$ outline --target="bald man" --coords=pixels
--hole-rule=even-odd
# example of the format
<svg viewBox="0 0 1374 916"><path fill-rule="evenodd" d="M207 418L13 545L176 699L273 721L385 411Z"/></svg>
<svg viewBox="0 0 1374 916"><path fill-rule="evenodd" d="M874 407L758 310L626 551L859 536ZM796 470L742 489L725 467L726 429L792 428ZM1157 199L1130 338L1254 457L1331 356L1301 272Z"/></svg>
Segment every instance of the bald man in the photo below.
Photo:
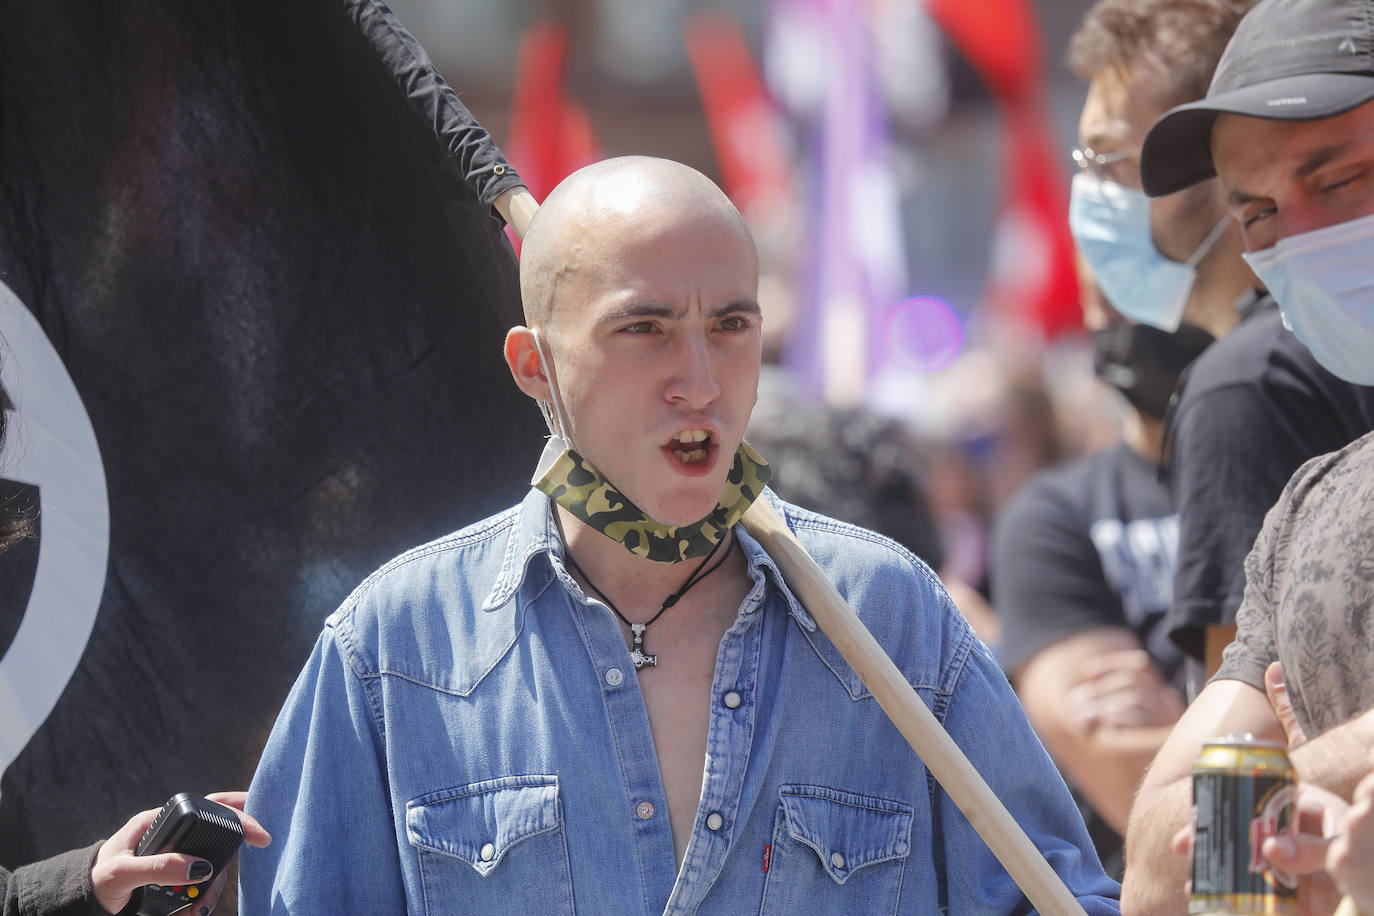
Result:
<svg viewBox="0 0 1374 916"><path fill-rule="evenodd" d="M772 560L737 522L754 498L773 502L1091 913L1116 913L1117 886L1103 874L1072 801L995 664L924 563L880 536L785 505L764 489L768 468L743 439L758 383L761 347L755 246L737 211L709 179L677 163L632 157L599 163L569 177L540 208L525 240L520 279L528 326L511 329L504 348L514 381L544 409L552 433L521 505L393 560L371 577L332 616L272 731L247 806L276 837L268 853L244 856L240 902L244 913L848 913L1027 912L1022 895L786 586Z"/></svg>

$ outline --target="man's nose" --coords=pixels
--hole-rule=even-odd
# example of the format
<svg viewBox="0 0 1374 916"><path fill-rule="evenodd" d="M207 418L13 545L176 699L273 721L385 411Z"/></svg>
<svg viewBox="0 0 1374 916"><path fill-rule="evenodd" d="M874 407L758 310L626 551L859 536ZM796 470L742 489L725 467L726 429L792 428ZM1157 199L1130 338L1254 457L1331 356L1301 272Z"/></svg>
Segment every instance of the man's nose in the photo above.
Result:
<svg viewBox="0 0 1374 916"><path fill-rule="evenodd" d="M720 395L721 390L717 377L715 361L705 334L689 334L683 336L675 350L671 375L665 393L667 399L697 409L707 406Z"/></svg>

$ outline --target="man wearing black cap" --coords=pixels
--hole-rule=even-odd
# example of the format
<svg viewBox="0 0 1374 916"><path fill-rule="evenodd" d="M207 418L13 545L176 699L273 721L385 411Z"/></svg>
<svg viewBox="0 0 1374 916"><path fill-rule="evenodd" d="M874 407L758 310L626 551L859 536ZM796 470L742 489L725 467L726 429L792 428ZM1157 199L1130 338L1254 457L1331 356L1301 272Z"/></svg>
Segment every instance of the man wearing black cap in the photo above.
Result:
<svg viewBox="0 0 1374 916"><path fill-rule="evenodd" d="M1243 20L1220 63L1206 99L1174 109L1153 127L1142 149L1142 180L1147 193L1164 195L1216 174L1244 233L1248 262L1276 298L1285 323L1331 376L1358 386L1374 385L1374 103L1374 2L1364 0L1266 0ZM1269 514L1245 563L1246 585L1237 618L1239 632L1216 675L1170 734L1140 788L1128 826L1124 913L1184 912L1185 861L1170 854L1170 839L1189 821L1189 770L1205 739L1238 731L1273 740L1310 738L1291 752L1299 778L1349 798L1374 746L1374 528L1374 434L1366 434L1339 451L1313 459L1298 470ZM1320 897L1332 889L1311 879L1299 887L1310 912L1323 912ZM1263 851L1276 866L1293 866L1270 840Z"/></svg>
<svg viewBox="0 0 1374 916"><path fill-rule="evenodd" d="M1272 307L1272 298L1251 296L1245 319L1199 360L1188 376L1170 424L1172 489L1180 514L1179 565L1166 629L1179 647L1215 672L1222 648L1231 640L1245 582L1243 562L1265 515L1294 471L1307 459L1338 449L1374 427L1374 389L1355 386L1323 366L1302 343L1304 331ZM1350 52L1368 37L1324 30L1308 32L1314 39L1297 39L1291 22L1283 33L1248 33L1255 38L1232 44L1217 71L1208 99L1175 108L1150 134L1141 152L1141 181L1148 196L1173 199L1188 190L1214 184L1208 139L1218 111L1233 109L1256 118L1320 118L1331 114L1318 92L1306 89L1282 96L1264 92L1262 81L1270 80L1287 56L1305 47L1327 47L1334 67L1369 67L1368 56ZM1342 78L1368 83L1368 76L1322 72L1315 77L1330 93ZM1269 18L1294 4L1265 4ZM1257 243L1247 227L1247 248L1260 249L1273 241ZM1267 156L1263 141L1251 143L1251 150ZM1228 100L1217 101L1218 88L1228 87ZM1307 7L1338 8L1333 4L1306 3ZM1335 42L1318 38L1336 33Z"/></svg>

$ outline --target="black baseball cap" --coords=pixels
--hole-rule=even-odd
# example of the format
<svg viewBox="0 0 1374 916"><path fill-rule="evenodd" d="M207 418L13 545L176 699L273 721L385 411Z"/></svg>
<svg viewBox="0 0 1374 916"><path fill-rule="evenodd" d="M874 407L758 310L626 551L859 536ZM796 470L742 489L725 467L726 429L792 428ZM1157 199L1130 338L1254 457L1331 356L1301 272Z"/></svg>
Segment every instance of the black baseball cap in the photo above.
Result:
<svg viewBox="0 0 1374 916"><path fill-rule="evenodd" d="M1374 98L1374 0L1265 0L1244 16L1222 55L1205 99L1168 110L1151 128L1143 144L1140 159L1142 187L1151 198L1181 190L1215 175L1210 146L1212 127L1217 115L1227 113L1279 120L1312 120L1336 116Z"/></svg>

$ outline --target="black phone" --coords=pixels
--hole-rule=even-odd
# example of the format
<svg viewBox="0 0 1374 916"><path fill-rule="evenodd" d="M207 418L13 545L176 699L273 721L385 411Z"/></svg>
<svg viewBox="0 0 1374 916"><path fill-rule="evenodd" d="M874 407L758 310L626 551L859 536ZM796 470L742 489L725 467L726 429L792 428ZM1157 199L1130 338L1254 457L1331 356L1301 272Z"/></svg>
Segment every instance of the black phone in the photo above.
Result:
<svg viewBox="0 0 1374 916"><path fill-rule="evenodd" d="M219 875L233 858L243 840L243 829L235 810L224 805L186 793L180 793L169 799L138 843L135 852L139 856L171 852L181 853L208 860L213 867L213 875ZM138 916L169 916L195 903L208 885L208 881L197 884L173 885L148 885L142 889L142 899L137 910Z"/></svg>

